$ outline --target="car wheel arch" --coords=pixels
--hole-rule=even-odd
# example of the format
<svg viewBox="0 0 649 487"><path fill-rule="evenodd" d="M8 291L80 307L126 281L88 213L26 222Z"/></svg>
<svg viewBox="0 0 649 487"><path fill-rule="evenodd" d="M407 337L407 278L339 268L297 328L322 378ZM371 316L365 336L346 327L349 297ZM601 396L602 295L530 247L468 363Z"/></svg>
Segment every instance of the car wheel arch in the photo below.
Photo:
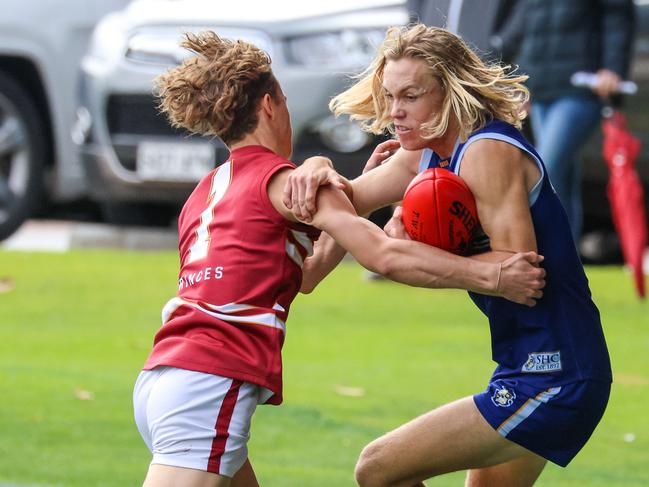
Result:
<svg viewBox="0 0 649 487"><path fill-rule="evenodd" d="M47 129L31 93L19 80L0 69L0 240L8 237L41 206L46 197L45 184L45 175L47 156Z"/></svg>
<svg viewBox="0 0 649 487"><path fill-rule="evenodd" d="M49 167L55 165L56 144L54 134L52 118L50 107L48 100L48 91L41 72L34 61L25 57L0 54L0 73L4 74L20 84L29 95L41 119L46 137L46 150L45 165Z"/></svg>

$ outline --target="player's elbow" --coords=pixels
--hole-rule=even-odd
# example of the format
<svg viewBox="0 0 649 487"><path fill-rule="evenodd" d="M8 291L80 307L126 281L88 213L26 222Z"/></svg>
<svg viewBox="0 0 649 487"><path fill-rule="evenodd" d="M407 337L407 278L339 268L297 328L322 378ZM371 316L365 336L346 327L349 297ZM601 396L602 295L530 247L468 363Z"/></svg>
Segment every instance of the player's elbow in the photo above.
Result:
<svg viewBox="0 0 649 487"><path fill-rule="evenodd" d="M301 285L300 290L299 292L303 294L309 294L313 292L317 285L317 282L315 282L308 280L310 281L303 281Z"/></svg>
<svg viewBox="0 0 649 487"><path fill-rule="evenodd" d="M355 477L359 486L364 487L386 487L397 484L397 479L393 478L390 467L393 462L390 456L390 449L379 439L371 443L364 448L357 463L355 470Z"/></svg>
<svg viewBox="0 0 649 487"><path fill-rule="evenodd" d="M319 283L321 279L318 279L316 274L310 266L309 267L308 260L303 269L303 275L301 284L299 292L303 294L308 294L312 293Z"/></svg>

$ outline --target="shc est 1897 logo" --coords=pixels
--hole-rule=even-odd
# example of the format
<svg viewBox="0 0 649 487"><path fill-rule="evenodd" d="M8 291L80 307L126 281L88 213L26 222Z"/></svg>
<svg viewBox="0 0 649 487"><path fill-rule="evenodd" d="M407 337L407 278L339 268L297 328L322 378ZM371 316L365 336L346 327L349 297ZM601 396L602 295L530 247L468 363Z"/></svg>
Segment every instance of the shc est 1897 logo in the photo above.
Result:
<svg viewBox="0 0 649 487"><path fill-rule="evenodd" d="M543 373L560 371L562 370L560 350L555 352L531 353L528 354L528 358L521 370L524 373Z"/></svg>

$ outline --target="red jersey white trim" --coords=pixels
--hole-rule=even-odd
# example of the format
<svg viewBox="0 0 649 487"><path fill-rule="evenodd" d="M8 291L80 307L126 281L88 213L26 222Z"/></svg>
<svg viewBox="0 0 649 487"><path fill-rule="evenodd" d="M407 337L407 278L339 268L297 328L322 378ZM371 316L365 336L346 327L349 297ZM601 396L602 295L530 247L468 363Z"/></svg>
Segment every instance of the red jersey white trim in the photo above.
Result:
<svg viewBox="0 0 649 487"><path fill-rule="evenodd" d="M310 239L307 233L291 229L290 234L292 239L286 239L286 251L288 255L298 266L303 267L304 259L309 256L313 255L313 243Z"/></svg>
<svg viewBox="0 0 649 487"><path fill-rule="evenodd" d="M280 329L285 333L286 327L285 322L278 318L275 313L263 313L261 309L248 305L243 305L231 303L221 306L212 305L208 303L203 303L191 302L178 297L173 297L164 307L162 313L162 323L163 325L170 319L180 306L190 306L210 316L227 322L255 324ZM254 314L235 314L242 312L252 313Z"/></svg>
<svg viewBox="0 0 649 487"><path fill-rule="evenodd" d="M253 383L269 389L275 394L268 402L278 404L282 399L282 374L281 353L290 306L301 285L303 260L313 252L313 243L320 231L306 225L287 221L274 207L267 193L268 182L278 172L295 166L262 146L248 146L233 151L229 160L204 178L185 203L179 219L179 235L180 269L177 295L166 304L162 312L163 325L156 335L153 349L143 368L147 370L163 365L213 374Z"/></svg>

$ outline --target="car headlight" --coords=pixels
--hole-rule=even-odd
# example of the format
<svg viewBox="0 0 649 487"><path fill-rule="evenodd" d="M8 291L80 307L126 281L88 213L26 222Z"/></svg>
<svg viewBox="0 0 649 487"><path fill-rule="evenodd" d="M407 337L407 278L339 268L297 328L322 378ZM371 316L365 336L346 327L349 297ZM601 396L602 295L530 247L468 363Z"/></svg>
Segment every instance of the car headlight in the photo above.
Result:
<svg viewBox="0 0 649 487"><path fill-rule="evenodd" d="M360 30L349 30L296 37L288 39L288 58L293 63L311 67L353 69L365 67L374 56L385 35L385 31L380 29Z"/></svg>
<svg viewBox="0 0 649 487"><path fill-rule="evenodd" d="M366 146L371 142L372 138L369 133L363 131L358 123L352 121L346 117L336 117L331 115L314 125L313 129L318 133L323 144L330 149L342 153L352 153L358 151Z"/></svg>
<svg viewBox="0 0 649 487"><path fill-rule="evenodd" d="M192 55L192 52L180 46L185 31L196 33L208 30L213 30L220 36L224 38L239 39L252 43L272 56L272 44L270 39L265 33L248 29L237 29L194 26L190 28L160 29L141 30L132 35L127 42L125 57L130 61L150 64L177 65Z"/></svg>
<svg viewBox="0 0 649 487"><path fill-rule="evenodd" d="M123 43L124 36L123 15L119 12L109 14L100 21L95 28L91 37L89 47L83 60L84 67L93 72L99 72L105 69L109 65L118 61L121 55L121 47Z"/></svg>
<svg viewBox="0 0 649 487"><path fill-rule="evenodd" d="M152 64L156 64L172 66L180 63L191 53L180 46L181 36L177 36L151 33L137 33L128 40L126 48L125 57L131 61Z"/></svg>

